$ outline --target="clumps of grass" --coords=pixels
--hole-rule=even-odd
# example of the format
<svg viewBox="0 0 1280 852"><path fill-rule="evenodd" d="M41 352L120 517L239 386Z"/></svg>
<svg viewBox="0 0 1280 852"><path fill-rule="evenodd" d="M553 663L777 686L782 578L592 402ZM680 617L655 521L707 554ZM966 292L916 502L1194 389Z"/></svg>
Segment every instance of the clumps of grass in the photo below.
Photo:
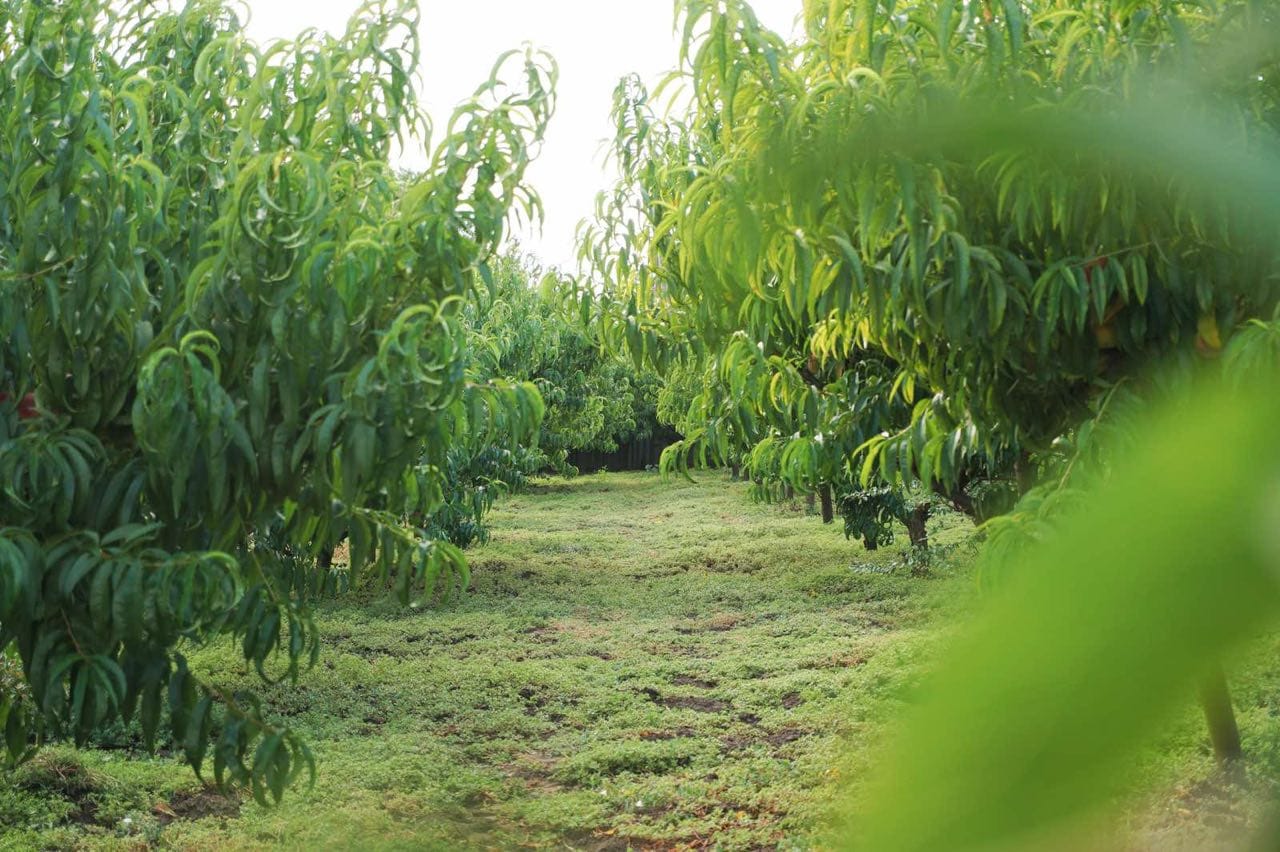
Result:
<svg viewBox="0 0 1280 852"><path fill-rule="evenodd" d="M635 775L657 775L692 766L697 759L714 757L714 748L700 740L677 738L668 740L609 741L588 747L567 759L556 771L555 777L566 783L593 788L624 773Z"/></svg>
<svg viewBox="0 0 1280 852"><path fill-rule="evenodd" d="M76 753L65 749L50 749L36 755L33 759L16 770L15 777L18 786L26 789L74 799L96 791L111 780L106 776L87 768Z"/></svg>
<svg viewBox="0 0 1280 852"><path fill-rule="evenodd" d="M299 684L262 688L268 712L298 729L318 753L319 783L272 810L201 787L173 757L146 757L132 748L132 730L101 732L98 752L51 748L0 782L0 849L323 848L472 850L529 847L591 850L816 848L841 781L866 775L884 724L924 689L923 670L975 593L966 576L972 527L947 517L930 524L936 559L920 577L903 564L906 542L870 554L815 518L749 502L745 485L608 474L513 497L497 509L491 543L471 553L476 582L470 593L437 610L410 612L393 601L370 596L326 604L319 615L326 648L320 665ZM1158 802L1147 848L1164 850L1200 817L1238 822L1239 806L1214 788L1196 784L1212 770L1199 718L1191 718L1158 752L1171 795ZM1279 777L1280 640L1270 640L1233 679L1251 770L1261 778ZM233 689L254 681L232 649L215 646L190 655L205 677Z"/></svg>
<svg viewBox="0 0 1280 852"><path fill-rule="evenodd" d="M919 590L909 577L896 575L891 571L873 573L865 570L856 570L843 566L836 566L823 571L808 573L794 580L804 593L826 598L835 597L845 597L858 602L866 602L898 599L918 594Z"/></svg>
<svg viewBox="0 0 1280 852"><path fill-rule="evenodd" d="M148 771L134 772L131 760L116 761L92 751L80 753L63 746L50 746L0 781L0 842L0 848L83 848L112 843L112 839L133 838L147 847L158 840L165 826L178 821L212 818L231 819L240 813L241 799L236 793L196 785L185 768L173 766L185 786L173 788Z"/></svg>
<svg viewBox="0 0 1280 852"><path fill-rule="evenodd" d="M110 776L89 769L75 752L60 748L50 748L39 753L30 761L13 772L11 784L0 795L0 824L50 827L63 824L95 824L99 809L99 796L103 789L114 784Z"/></svg>
<svg viewBox="0 0 1280 852"><path fill-rule="evenodd" d="M905 574L857 576L847 568L861 550L818 519L750 502L743 483L668 481L643 475L587 477L514 496L495 511L491 543L470 553L475 581L470 593L438 609L411 611L373 595L325 604L318 614L325 647L321 663L297 685L259 688L269 713L307 737L320 763L318 784L271 810L202 790L176 760L120 750L79 755L92 789L96 822L81 825L70 818L79 801L0 780L0 825L0 847L106 849L152 844L173 848L326 848L467 850L526 846L594 850L703 848L713 841L727 850L811 845L836 784L830 768L843 759L837 735L870 736L923 644L906 641L937 604L967 584L923 581ZM255 682L231 648L217 646L190 655L203 677L232 689Z"/></svg>

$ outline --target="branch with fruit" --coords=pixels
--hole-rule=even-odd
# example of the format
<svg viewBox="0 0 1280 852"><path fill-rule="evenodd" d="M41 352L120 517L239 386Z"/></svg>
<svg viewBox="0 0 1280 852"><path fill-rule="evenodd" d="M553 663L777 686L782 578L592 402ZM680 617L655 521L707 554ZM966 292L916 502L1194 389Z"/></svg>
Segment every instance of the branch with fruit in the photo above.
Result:
<svg viewBox="0 0 1280 852"><path fill-rule="evenodd" d="M36 419L40 416L40 412L36 402L34 393L29 393L20 398L16 404L17 412L20 419L24 421ZM6 392L0 392L0 406L11 401L12 395Z"/></svg>

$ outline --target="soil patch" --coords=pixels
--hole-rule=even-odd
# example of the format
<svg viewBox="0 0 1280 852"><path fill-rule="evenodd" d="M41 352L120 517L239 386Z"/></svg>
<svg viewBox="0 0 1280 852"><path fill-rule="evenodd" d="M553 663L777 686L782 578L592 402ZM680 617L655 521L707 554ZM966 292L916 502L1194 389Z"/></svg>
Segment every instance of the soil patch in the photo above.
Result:
<svg viewBox="0 0 1280 852"><path fill-rule="evenodd" d="M641 692L653 702L672 709L687 709L707 713L717 713L722 712L730 708L730 703L723 700L697 696L664 696L656 690L647 687Z"/></svg>
<svg viewBox="0 0 1280 852"><path fill-rule="evenodd" d="M212 788L205 788L199 790L178 792L167 802L158 803L153 809L153 813L162 825L166 825L177 820L196 820L208 818L220 818L225 819L237 817L241 809L241 801L233 794L225 794Z"/></svg>
<svg viewBox="0 0 1280 852"><path fill-rule="evenodd" d="M791 743L808 736L811 736L811 732L797 728L783 728L766 737L766 742L770 745L776 748Z"/></svg>

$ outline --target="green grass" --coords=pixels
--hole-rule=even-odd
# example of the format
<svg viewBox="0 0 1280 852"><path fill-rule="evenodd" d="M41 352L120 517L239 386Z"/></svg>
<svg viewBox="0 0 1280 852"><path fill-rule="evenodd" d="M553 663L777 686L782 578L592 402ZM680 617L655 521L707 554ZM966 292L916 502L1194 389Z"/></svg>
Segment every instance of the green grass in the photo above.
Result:
<svg viewBox="0 0 1280 852"><path fill-rule="evenodd" d="M440 610L414 612L380 598L329 604L320 615L326 646L320 665L295 686L257 687L273 712L307 737L320 760L317 786L293 791L281 807L270 809L205 789L171 757L147 757L128 749L48 749L0 787L0 849L509 849L817 849L839 789L864 775L886 720L911 699L931 650L974 600L963 557L923 578L895 566L904 542L871 555L795 505L752 505L743 486L709 474L695 484L635 474L594 476L543 485L504 502L495 514L493 543L473 552L473 591ZM1173 791L1148 803L1135 823L1141 836L1187 836L1180 783L1194 796L1214 773L1193 713L1167 736L1142 770ZM1280 696L1273 645L1256 653L1241 697L1243 727L1263 775L1280 771L1280 740L1272 721ZM230 686L256 685L231 648L220 646L193 655L202 672ZM934 542L965 547L969 524L951 515L931 522ZM101 744L129 745L123 731Z"/></svg>

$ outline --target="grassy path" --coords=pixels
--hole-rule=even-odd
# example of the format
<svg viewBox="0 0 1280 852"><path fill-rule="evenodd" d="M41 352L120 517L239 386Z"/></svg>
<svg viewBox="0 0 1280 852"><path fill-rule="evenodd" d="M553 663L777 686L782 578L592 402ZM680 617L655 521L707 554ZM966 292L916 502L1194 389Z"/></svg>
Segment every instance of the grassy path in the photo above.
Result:
<svg viewBox="0 0 1280 852"><path fill-rule="evenodd" d="M871 555L801 507L752 505L743 486L709 475L696 484L637 474L594 476L544 485L500 504L491 545L473 551L474 590L441 610L413 611L383 599L331 603L320 615L325 647L320 665L297 686L261 687L227 646L202 650L193 662L224 685L258 687L272 711L303 733L318 754L320 774L314 790L297 790L274 810L204 788L172 758L140 755L135 731L106 732L95 750L52 747L0 786L0 849L573 850L814 849L841 783L862 778L886 719L908 701L947 610L968 606L971 584L962 576L911 577L904 569L887 574L903 543ZM1208 849L1204 828L1242 826L1247 816L1215 784L1202 726L1191 704L1140 769L1162 791L1134 813L1135 849ZM1280 778L1280 656L1273 638L1255 648L1233 678L1247 749L1259 777ZM967 523L951 518L932 523L934 542L959 542L969 535Z"/></svg>
<svg viewBox="0 0 1280 852"><path fill-rule="evenodd" d="M695 485L641 474L596 476L544 485L501 504L491 545L473 551L473 593L440 611L405 611L389 601L347 602L326 608L321 621L327 644L321 665L297 686L265 689L270 707L308 737L321 763L317 786L271 811L202 791L185 768L122 750L83 753L52 749L0 795L0 815L29 829L2 835L9 848L145 848L144 842L182 849L465 849L514 848L585 849L811 848L839 779L841 737L857 742L872 735L879 704L908 681L930 611L952 584L878 572L861 548L798 507L752 505L744 487L710 475ZM229 685L254 684L230 651L219 648L197 654L198 665ZM877 556L881 567L898 556L893 547Z"/></svg>

